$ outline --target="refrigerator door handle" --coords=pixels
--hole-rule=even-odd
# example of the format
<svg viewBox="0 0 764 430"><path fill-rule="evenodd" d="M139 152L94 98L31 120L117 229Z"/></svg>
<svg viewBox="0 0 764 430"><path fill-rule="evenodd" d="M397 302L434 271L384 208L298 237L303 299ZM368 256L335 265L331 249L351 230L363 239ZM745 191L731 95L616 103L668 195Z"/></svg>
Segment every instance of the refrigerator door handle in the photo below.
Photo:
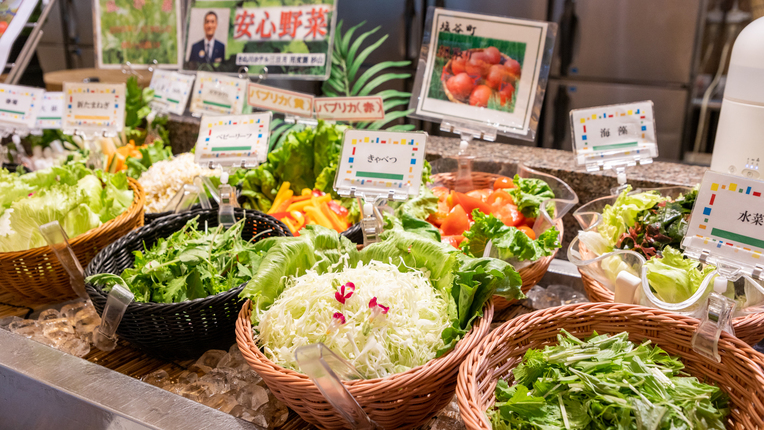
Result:
<svg viewBox="0 0 764 430"><path fill-rule="evenodd" d="M552 147L555 149L562 149L562 145L565 140L565 136L568 131L569 114L571 101L567 91L567 85L560 84L554 101L552 138L553 136Z"/></svg>
<svg viewBox="0 0 764 430"><path fill-rule="evenodd" d="M578 22L578 18L575 11L575 0L565 0L559 26L561 43L560 48L560 76L567 76L569 68L573 60L574 41L577 30Z"/></svg>

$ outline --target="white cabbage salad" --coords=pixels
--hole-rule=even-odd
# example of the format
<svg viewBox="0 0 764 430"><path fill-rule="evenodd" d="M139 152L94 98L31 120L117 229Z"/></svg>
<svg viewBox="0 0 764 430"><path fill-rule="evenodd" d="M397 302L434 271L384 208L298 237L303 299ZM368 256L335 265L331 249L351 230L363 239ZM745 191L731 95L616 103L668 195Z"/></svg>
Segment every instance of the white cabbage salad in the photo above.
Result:
<svg viewBox="0 0 764 430"><path fill-rule="evenodd" d="M441 333L451 325L448 309L448 301L431 285L428 273L418 270L403 273L394 265L377 261L361 262L354 268L342 261L327 273L320 275L314 270L307 270L303 276L288 278L285 289L268 309L257 311L255 332L259 334L257 340L267 358L285 367L299 371L294 355L296 347L321 342L346 359L368 378L379 378L406 371L434 359L438 350L445 347Z"/></svg>

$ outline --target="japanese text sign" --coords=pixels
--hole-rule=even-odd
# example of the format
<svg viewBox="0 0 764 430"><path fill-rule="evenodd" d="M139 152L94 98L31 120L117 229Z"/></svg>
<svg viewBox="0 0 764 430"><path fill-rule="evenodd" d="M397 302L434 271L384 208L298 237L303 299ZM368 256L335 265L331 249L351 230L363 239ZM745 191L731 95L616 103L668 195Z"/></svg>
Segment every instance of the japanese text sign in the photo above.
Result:
<svg viewBox="0 0 764 430"><path fill-rule="evenodd" d="M0 84L0 124L9 127L13 127L31 129L35 126L38 113L43 97L44 89L12 85L6 85Z"/></svg>
<svg viewBox="0 0 764 430"><path fill-rule="evenodd" d="M269 146L271 112L246 115L202 116L200 130L195 151L195 161L205 167L209 164L227 166L241 166L243 161L246 167L254 167L266 160Z"/></svg>
<svg viewBox="0 0 764 430"><path fill-rule="evenodd" d="M186 34L183 68L187 70L212 70L222 73L241 73L240 67L246 66L248 75L256 76L267 71L268 79L304 79L308 80L327 79L330 73L331 51L336 20L336 0L291 0L287 2L260 2L250 1L190 0L187 16L188 24Z"/></svg>
<svg viewBox="0 0 764 430"><path fill-rule="evenodd" d="M313 111L314 95L290 91L278 88L253 83L249 83L248 90L248 102L250 106L266 110L270 110L305 117L313 117Z"/></svg>
<svg viewBox="0 0 764 430"><path fill-rule="evenodd" d="M114 134L122 130L124 126L125 102L125 84L75 83L64 83L63 89L64 95L64 111L62 128L66 133L83 132L90 132L110 134Z"/></svg>
<svg viewBox="0 0 764 430"><path fill-rule="evenodd" d="M756 265L764 265L762 254L764 250L764 182L732 175L709 171L704 174L682 246L690 246L735 261Z"/></svg>
<svg viewBox="0 0 764 430"><path fill-rule="evenodd" d="M384 119L385 115L382 98L377 96L372 96L368 97L325 97L315 99L315 105L316 117L322 119L344 121L371 121Z"/></svg>
<svg viewBox="0 0 764 430"><path fill-rule="evenodd" d="M353 130L347 130L344 136L340 161L334 186L338 193L344 196L352 194L350 190L355 189L355 194L363 194L365 198L386 197L392 192L396 197L403 196L404 198L419 195L427 135L423 132L400 132Z"/></svg>
<svg viewBox="0 0 764 430"><path fill-rule="evenodd" d="M196 82L194 88L190 106L190 112L198 114L213 114L224 115L237 114L241 113L244 105L246 88L248 80L229 77L224 75L212 73L198 72Z"/></svg>
<svg viewBox="0 0 764 430"><path fill-rule="evenodd" d="M154 109L164 110L178 115L182 115L184 111L192 90L195 76L158 69L153 72L150 86L154 91L154 99L151 104Z"/></svg>
<svg viewBox="0 0 764 430"><path fill-rule="evenodd" d="M632 158L657 157L657 143L652 101L637 102L572 110L570 114L571 128L578 164L584 164L602 159L613 159L621 157Z"/></svg>
<svg viewBox="0 0 764 430"><path fill-rule="evenodd" d="M62 126L62 116L64 101L64 96L62 92L45 92L42 101L38 114L35 128L40 129L60 129Z"/></svg>
<svg viewBox="0 0 764 430"><path fill-rule="evenodd" d="M263 41L324 40L328 34L329 19L332 6L323 4L313 5L309 4L298 6L268 7L258 8L237 8L235 13L233 39L235 41Z"/></svg>

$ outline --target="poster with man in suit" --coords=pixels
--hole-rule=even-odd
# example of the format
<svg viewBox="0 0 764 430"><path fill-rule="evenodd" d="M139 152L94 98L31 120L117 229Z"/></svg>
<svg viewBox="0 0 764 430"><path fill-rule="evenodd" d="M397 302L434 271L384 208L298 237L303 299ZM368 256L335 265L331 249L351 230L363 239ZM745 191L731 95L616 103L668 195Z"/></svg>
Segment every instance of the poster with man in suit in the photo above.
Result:
<svg viewBox="0 0 764 430"><path fill-rule="evenodd" d="M191 63L216 65L225 60L226 43L228 36L228 22L230 10L226 9L214 9L206 10L194 9L192 12L189 39L198 41L188 47L187 57L187 61ZM192 25L197 22L203 25Z"/></svg>

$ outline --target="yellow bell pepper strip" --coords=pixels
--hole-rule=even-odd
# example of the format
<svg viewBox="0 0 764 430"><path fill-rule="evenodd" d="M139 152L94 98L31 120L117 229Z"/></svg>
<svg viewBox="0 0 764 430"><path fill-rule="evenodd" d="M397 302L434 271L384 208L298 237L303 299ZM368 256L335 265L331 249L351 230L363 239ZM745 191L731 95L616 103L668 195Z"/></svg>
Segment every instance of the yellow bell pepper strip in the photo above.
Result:
<svg viewBox="0 0 764 430"><path fill-rule="evenodd" d="M298 202L292 203L286 210L290 212L295 211L304 211L304 208L308 206L316 206L316 207L322 203L327 202L331 200L331 196L329 195L319 197L315 197L311 196L309 199Z"/></svg>
<svg viewBox="0 0 764 430"><path fill-rule="evenodd" d="M310 197L312 194L312 190L309 188L303 188L301 191L301 196L305 196Z"/></svg>
<svg viewBox="0 0 764 430"><path fill-rule="evenodd" d="M326 203L324 203L319 207L322 214L329 220L332 225L332 228L338 232L341 232L347 229L346 228L345 223L341 221L337 215L332 211Z"/></svg>
<svg viewBox="0 0 764 430"><path fill-rule="evenodd" d="M327 219L325 215L322 214L320 210L315 207L311 206L307 206L304 210L310 217L312 221L313 219L317 224L327 228L334 229L334 227L331 222Z"/></svg>
<svg viewBox="0 0 764 430"><path fill-rule="evenodd" d="M283 217L283 218L279 220L284 223L289 229L292 234L294 234L297 232L297 228L295 226L291 221L289 217Z"/></svg>
<svg viewBox="0 0 764 430"><path fill-rule="evenodd" d="M291 198L293 194L290 188L290 183L286 181L282 183L282 184L273 202L271 209L266 213L271 214L278 212L279 205L287 199Z"/></svg>

